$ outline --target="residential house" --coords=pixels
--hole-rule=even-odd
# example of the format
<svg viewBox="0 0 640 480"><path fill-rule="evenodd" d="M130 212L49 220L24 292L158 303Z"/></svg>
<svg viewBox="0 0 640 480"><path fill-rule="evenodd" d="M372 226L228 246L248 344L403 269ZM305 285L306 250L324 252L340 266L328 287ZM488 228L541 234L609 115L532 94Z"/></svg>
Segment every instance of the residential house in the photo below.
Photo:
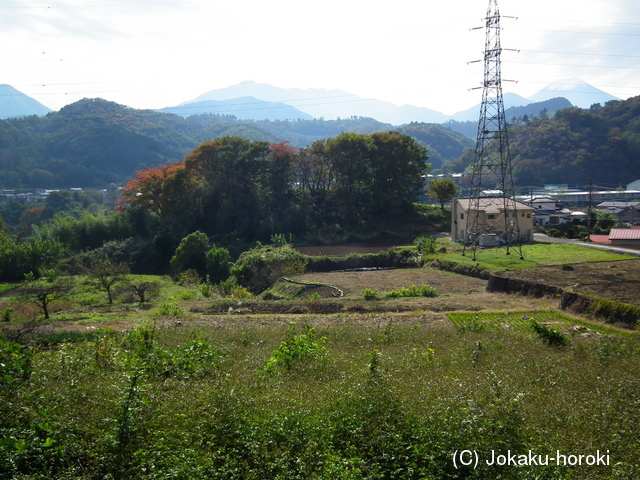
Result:
<svg viewBox="0 0 640 480"><path fill-rule="evenodd" d="M555 225L559 225L571 223L575 218L574 212L568 209L562 207L562 203L555 199L547 196L542 196L538 197L534 197L526 202L534 208L534 224L540 226Z"/></svg>
<svg viewBox="0 0 640 480"><path fill-rule="evenodd" d="M594 209L603 212L609 213L615 217L619 222L628 223L632 225L636 223L640 222L640 202L610 201L612 202L602 202L595 206Z"/></svg>
<svg viewBox="0 0 640 480"><path fill-rule="evenodd" d="M478 205L474 202L469 198L455 198L452 203L452 240L458 242L466 242L471 235L481 234L478 244L482 246L497 246L505 240L506 230L505 225L510 225L514 230L519 232L519 241L528 242L533 240L533 218L534 208L521 202L515 202L515 211L506 212L504 198L500 197L481 197ZM472 224L477 217L478 232L471 232ZM470 210L470 207L476 207L476 204L479 210ZM505 215L511 215L513 218L506 218Z"/></svg>

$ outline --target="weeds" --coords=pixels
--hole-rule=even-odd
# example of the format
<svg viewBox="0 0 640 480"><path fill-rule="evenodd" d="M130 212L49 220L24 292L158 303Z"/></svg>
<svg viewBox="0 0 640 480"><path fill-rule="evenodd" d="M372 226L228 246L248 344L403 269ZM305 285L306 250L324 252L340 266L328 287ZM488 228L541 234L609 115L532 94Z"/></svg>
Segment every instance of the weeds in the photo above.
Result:
<svg viewBox="0 0 640 480"><path fill-rule="evenodd" d="M607 334L574 337L564 348L549 348L532 334L530 319L564 330L571 318L540 311L459 313L451 316L461 326L470 321L489 325L483 330L456 335L453 324L421 322L418 316L373 322L374 317L345 315L339 325L327 325L325 317L308 317L305 325L279 326L277 317L262 318L260 325L230 324L194 330L165 330L145 321L129 332L96 331L89 335L59 339L40 347L2 344L0 363L14 380L0 384L0 478L114 478L311 479L400 478L404 480L480 478L507 480L602 480L639 477L640 349L635 335L617 335L612 328ZM453 468L452 453L464 447L485 456L490 452L590 452L592 448L609 449L613 462L607 466L490 467L482 461L476 470ZM322 365L322 376L317 375L316 365ZM259 383L254 372L262 370Z"/></svg>
<svg viewBox="0 0 640 480"><path fill-rule="evenodd" d="M403 287L397 290L388 291L385 296L389 298L421 297L433 298L437 297L437 293L435 289L429 285L423 285L419 287L413 285L409 287Z"/></svg>
<svg viewBox="0 0 640 480"><path fill-rule="evenodd" d="M280 367L286 370L291 370L295 363L309 361L325 357L327 353L326 345L327 337L322 337L318 338L316 330L306 325L303 329L304 333L297 334L297 328L296 323L292 322L288 327L285 334L285 339L272 354L262 370L258 373L269 374L274 372Z"/></svg>
<svg viewBox="0 0 640 480"><path fill-rule="evenodd" d="M557 330L548 326L540 324L533 318L529 320L529 324L532 329L540 338L544 340L547 345L552 346L562 346L567 344L567 338L561 333Z"/></svg>
<svg viewBox="0 0 640 480"><path fill-rule="evenodd" d="M377 299L378 295L378 291L373 289L367 288L365 288L362 292L362 297L366 300L368 301Z"/></svg>

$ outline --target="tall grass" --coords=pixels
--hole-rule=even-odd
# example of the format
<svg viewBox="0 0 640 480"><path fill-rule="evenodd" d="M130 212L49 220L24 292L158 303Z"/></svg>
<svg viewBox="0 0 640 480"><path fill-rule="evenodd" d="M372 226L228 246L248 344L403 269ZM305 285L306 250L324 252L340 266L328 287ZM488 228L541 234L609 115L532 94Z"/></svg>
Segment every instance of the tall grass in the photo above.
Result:
<svg viewBox="0 0 640 480"><path fill-rule="evenodd" d="M84 341L28 350L30 373L0 387L0 478L55 478L372 479L588 479L640 478L640 407L640 355L636 336L572 333L568 322L567 345L550 349L529 327L502 322L483 330L463 329L448 320L432 324L420 318L352 316L345 323L312 316L304 319L305 329L291 327L282 317L263 318L261 323L196 330L180 329L162 330L145 323L129 333L104 332ZM492 451L587 454L609 449L611 465L596 467L491 467L485 464L455 469L451 455L459 449L476 450L485 457ZM297 358L269 375L256 375L280 351ZM315 354L297 356L298 350Z"/></svg>

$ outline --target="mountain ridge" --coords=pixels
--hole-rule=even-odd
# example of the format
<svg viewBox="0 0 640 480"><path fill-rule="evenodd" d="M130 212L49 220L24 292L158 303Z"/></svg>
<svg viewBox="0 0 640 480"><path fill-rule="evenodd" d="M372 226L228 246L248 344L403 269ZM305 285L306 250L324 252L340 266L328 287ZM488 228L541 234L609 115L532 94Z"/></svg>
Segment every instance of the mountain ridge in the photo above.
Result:
<svg viewBox="0 0 640 480"><path fill-rule="evenodd" d="M17 118L34 115L42 116L53 111L41 103L16 89L10 85L6 84L0 84L0 119Z"/></svg>
<svg viewBox="0 0 640 480"><path fill-rule="evenodd" d="M380 122L398 126L414 122L422 123L475 122L479 117L480 105L449 115L423 107L396 104L371 98L363 98L339 89L297 88L283 88L264 83L246 81L235 85L203 93L194 99L175 106L169 106L155 111L173 113L186 117L197 114L233 115L242 120L287 120L334 119L360 117L375 119ZM573 106L588 108L595 104L603 104L611 100L620 100L578 79L557 80L528 98L512 93L503 94L505 108L526 107L527 116L535 116L545 110L551 115L558 109ZM7 84L0 86L0 118L16 118L33 115L44 116L52 110ZM561 97L567 100L564 104L560 102L544 103Z"/></svg>
<svg viewBox="0 0 640 480"><path fill-rule="evenodd" d="M402 125L413 122L436 123L477 121L480 109L480 104L450 115L426 108L409 105L397 105L390 102L360 97L342 90L286 88L276 87L268 84L246 81L235 85L207 92L188 102L184 102L181 106L192 104L206 100L229 100L240 97L249 96L269 102L285 103L315 118L331 119L357 117L370 117L384 123L395 125ZM506 110L515 107L524 107L564 97L568 102L555 102L562 108L573 106L588 108L592 105L618 99L578 79L558 81L551 83L535 94L527 98L514 93L507 93L503 96ZM556 110L549 110L549 103L540 107L539 111L547 110L550 115ZM530 111L529 115L534 115L540 112Z"/></svg>

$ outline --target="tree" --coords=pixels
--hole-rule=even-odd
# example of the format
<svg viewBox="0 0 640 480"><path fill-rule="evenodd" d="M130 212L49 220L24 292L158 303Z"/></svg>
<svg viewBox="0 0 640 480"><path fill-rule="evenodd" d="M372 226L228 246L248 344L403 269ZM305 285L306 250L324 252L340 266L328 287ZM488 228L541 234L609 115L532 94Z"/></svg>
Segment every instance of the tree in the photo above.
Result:
<svg viewBox="0 0 640 480"><path fill-rule="evenodd" d="M226 249L221 247L217 247L214 245L210 250L206 252L205 257L206 269L210 279L214 283L218 283L225 280L229 277L230 273L231 264L229 251Z"/></svg>
<svg viewBox="0 0 640 480"><path fill-rule="evenodd" d="M48 278L30 282L21 288L21 296L27 302L36 304L41 308L46 320L50 319L49 305L54 301L64 298L71 291L71 283L67 277L62 277L56 275Z"/></svg>
<svg viewBox="0 0 640 480"><path fill-rule="evenodd" d="M342 220L351 225L362 219L365 208L371 200L368 193L373 180L373 173L370 167L373 143L369 136L350 132L345 132L327 141L326 152L332 163L335 182L332 190L335 201L335 208Z"/></svg>
<svg viewBox="0 0 640 480"><path fill-rule="evenodd" d="M206 275L206 254L210 249L210 244L207 235L199 231L195 231L182 239L170 261L171 268L176 274L191 269L195 269L202 278Z"/></svg>
<svg viewBox="0 0 640 480"><path fill-rule="evenodd" d="M108 301L109 305L113 303L112 292L115 285L126 280L130 270L129 265L124 262L115 262L107 257L96 256L91 259L89 267L84 268L90 283L107 293Z"/></svg>
<svg viewBox="0 0 640 480"><path fill-rule="evenodd" d="M371 199L370 208L376 216L382 215L387 217L399 214L423 192L424 184L424 177L430 169L431 165L427 163L428 157L426 148L420 145L411 137L395 132L381 132L370 135L374 146L370 162L372 180L368 197Z"/></svg>
<svg viewBox="0 0 640 480"><path fill-rule="evenodd" d="M429 183L428 190L429 195L437 198L440 203L441 208L444 209L444 204L447 202L452 200L456 193L456 186L451 178L435 178Z"/></svg>
<svg viewBox="0 0 640 480"><path fill-rule="evenodd" d="M139 298L139 302L142 306L150 297L159 293L160 289L160 285L156 282L143 281L139 283L131 283L130 285L135 295Z"/></svg>

